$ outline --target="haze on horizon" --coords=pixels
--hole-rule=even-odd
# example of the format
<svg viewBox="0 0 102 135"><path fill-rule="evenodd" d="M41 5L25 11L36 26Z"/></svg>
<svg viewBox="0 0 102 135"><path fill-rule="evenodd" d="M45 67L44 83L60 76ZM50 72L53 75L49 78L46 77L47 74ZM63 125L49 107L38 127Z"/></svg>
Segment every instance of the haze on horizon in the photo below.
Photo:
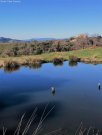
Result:
<svg viewBox="0 0 102 135"><path fill-rule="evenodd" d="M20 0L22 1L17 3L15 2L10 3L8 2L0 2L0 37L7 37L16 39L20 39L41 38L65 38L83 33L94 34L99 33L97 34L102 34L102 0Z"/></svg>

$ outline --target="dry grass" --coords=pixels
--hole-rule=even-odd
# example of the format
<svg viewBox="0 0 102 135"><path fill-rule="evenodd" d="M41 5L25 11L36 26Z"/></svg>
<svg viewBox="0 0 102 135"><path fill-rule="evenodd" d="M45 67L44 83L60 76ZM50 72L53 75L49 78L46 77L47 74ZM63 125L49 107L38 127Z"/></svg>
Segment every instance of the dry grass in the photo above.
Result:
<svg viewBox="0 0 102 135"><path fill-rule="evenodd" d="M69 61L72 62L79 62L80 60L81 59L73 55L70 55L69 57Z"/></svg>
<svg viewBox="0 0 102 135"><path fill-rule="evenodd" d="M25 65L29 66L31 68L36 68L34 69L40 68L42 64L44 61L42 60L43 59L30 57L26 59Z"/></svg>
<svg viewBox="0 0 102 135"><path fill-rule="evenodd" d="M4 62L4 67L7 68L15 68L20 66L18 62L17 61L7 60L5 61Z"/></svg>
<svg viewBox="0 0 102 135"><path fill-rule="evenodd" d="M28 133L32 124L37 116L37 113L36 115L38 108L35 108L32 114L28 120L23 130L22 127L22 126L25 115L25 113L23 114L17 127L13 134L10 135L28 135ZM48 112L47 110L48 104L47 104L44 109L44 111L43 111L40 119L36 128L32 133L31 135L37 135L41 129L44 122L48 116L55 107L54 105ZM9 134L7 130L8 129L3 127L3 134L1 135L7 135L7 132Z"/></svg>
<svg viewBox="0 0 102 135"><path fill-rule="evenodd" d="M7 134L12 135L28 135L30 129L32 124L37 116L37 112L38 108L35 108L32 114L25 125L25 126L23 129L22 127L25 115L25 113L23 114L17 127L15 131L11 134L8 132L7 128L3 127L2 131L2 135L9 135ZM81 122L74 135L101 135L102 131L101 133L101 130L98 129L93 127L85 128L82 122ZM48 104L47 104L44 109L41 116L39 121L37 125L35 130L31 133L31 135L35 135L39 134L39 131L41 131L43 124L46 119L51 112L55 107L54 105L48 112L47 110ZM61 131L60 133L61 129L61 128L58 129L45 134L43 135L50 135L58 133L56 134L58 135L58 134L62 135Z"/></svg>
<svg viewBox="0 0 102 135"><path fill-rule="evenodd" d="M98 129L93 127L85 128L82 122L81 123L76 132L75 135L101 135L102 134L101 130Z"/></svg>
<svg viewBox="0 0 102 135"><path fill-rule="evenodd" d="M102 47L97 47L95 48L91 48L79 50L66 52L61 52L47 53L39 55L26 56L14 57L8 57L4 58L0 57L0 67L3 67L4 66L4 62L7 61L15 61L21 65L30 65L41 64L45 62L47 63L48 62L54 62L52 61L56 58L62 58L64 60L69 60L71 55L72 56L73 56L77 58L80 58L80 61L90 63L102 63Z"/></svg>
<svg viewBox="0 0 102 135"><path fill-rule="evenodd" d="M9 60L5 60L3 65L4 67L5 72L10 72L18 70L20 68L20 64L16 61Z"/></svg>

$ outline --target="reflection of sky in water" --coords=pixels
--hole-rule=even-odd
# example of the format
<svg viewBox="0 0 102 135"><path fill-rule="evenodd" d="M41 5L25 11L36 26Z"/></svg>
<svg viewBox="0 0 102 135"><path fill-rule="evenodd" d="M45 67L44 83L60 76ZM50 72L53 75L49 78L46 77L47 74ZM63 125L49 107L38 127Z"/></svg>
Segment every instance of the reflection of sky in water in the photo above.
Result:
<svg viewBox="0 0 102 135"><path fill-rule="evenodd" d="M19 70L15 72L10 73L6 73L2 70L0 70L0 114L1 126L3 121L5 121L5 123L8 127L14 125L14 123L17 123L17 117L22 115L21 114L25 112L31 112L37 105L41 110L41 106L45 106L49 101L49 107L51 104L51 106L55 105L56 106L54 110L45 123L47 122L47 127L51 128L53 131L53 129L62 128L67 128L68 130L72 130L72 129L77 127L82 120L86 125L86 126L90 126L91 125L100 128L102 127L102 95L101 90L99 91L97 87L98 82L102 83L102 65L95 65L79 63L78 64L77 66L68 66L68 62L64 62L63 66L58 66L56 67L52 64L43 64L41 68L34 70L36 69L31 69L23 67ZM55 95L52 95L51 90L52 85L53 86L54 86L56 90ZM8 120L12 121L11 124L8 124ZM40 113L43 111L39 111Z"/></svg>

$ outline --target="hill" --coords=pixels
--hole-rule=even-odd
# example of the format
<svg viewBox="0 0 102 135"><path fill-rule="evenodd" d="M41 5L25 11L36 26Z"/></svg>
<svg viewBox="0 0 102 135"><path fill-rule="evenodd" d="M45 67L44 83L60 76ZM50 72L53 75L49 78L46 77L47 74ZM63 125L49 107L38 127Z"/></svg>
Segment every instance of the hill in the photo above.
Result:
<svg viewBox="0 0 102 135"><path fill-rule="evenodd" d="M38 41L47 41L50 40L48 41L53 40L57 40L54 38L34 38L26 40L20 40L9 38L4 37L0 37L0 43L6 43L19 42L25 42Z"/></svg>
<svg viewBox="0 0 102 135"><path fill-rule="evenodd" d="M9 43L16 42L20 42L21 40L12 39L10 38L0 37L0 43Z"/></svg>

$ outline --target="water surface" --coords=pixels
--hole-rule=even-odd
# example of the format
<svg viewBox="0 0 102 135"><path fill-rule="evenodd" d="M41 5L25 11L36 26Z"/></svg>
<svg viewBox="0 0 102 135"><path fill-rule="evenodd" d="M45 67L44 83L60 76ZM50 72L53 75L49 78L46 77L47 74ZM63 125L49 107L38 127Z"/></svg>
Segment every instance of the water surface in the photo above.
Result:
<svg viewBox="0 0 102 135"><path fill-rule="evenodd" d="M62 66L55 66L51 63L47 64L43 64L41 68L37 69L30 68L26 67L22 67L18 70L14 72L5 72L2 68L0 71L0 129L4 124L7 128L11 129L16 128L22 114L26 112L25 121L28 119L36 106L38 107L36 123L40 118L45 106L48 104L47 111L51 109L55 104L55 107L46 119L43 125L43 129L41 132L47 133L54 130L59 129L66 132L70 133L75 132L81 121L84 123L85 127L89 127L92 126L97 128L102 129L102 88L100 91L97 86L99 81L102 85L102 64L95 65L79 63L75 66L69 66L69 62L65 62ZM56 90L54 95L51 92L51 87L54 86Z"/></svg>

